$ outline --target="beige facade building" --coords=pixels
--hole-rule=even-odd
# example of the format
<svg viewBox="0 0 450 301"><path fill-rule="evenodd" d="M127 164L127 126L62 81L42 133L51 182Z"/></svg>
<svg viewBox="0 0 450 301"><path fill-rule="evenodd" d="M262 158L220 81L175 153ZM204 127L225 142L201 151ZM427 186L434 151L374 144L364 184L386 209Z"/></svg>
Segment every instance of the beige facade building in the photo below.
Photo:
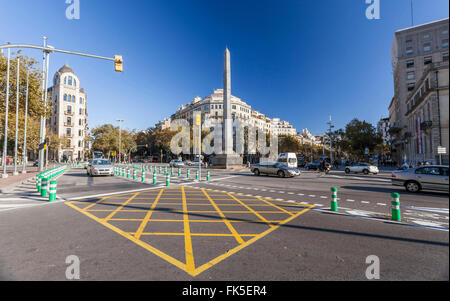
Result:
<svg viewBox="0 0 450 301"><path fill-rule="evenodd" d="M222 123L223 113L223 89L215 89L213 94L209 95L202 99L201 97L195 97L192 102L181 106L178 109L171 117L158 122L155 128L163 129L170 128L171 121L178 119L183 119L188 120L192 125L193 116L194 112L199 111L202 113L202 122L208 127L213 126L212 120L216 120ZM296 130L289 122L280 120L279 118L275 118L271 119L264 114L256 110L252 110L251 106L238 97L231 95L231 113L232 117L258 128L264 133L289 134L294 136L297 134Z"/></svg>
<svg viewBox="0 0 450 301"><path fill-rule="evenodd" d="M436 21L400 30L395 32L391 52L391 57L394 79L394 96L389 106L389 116L392 152L393 159L399 163L405 161L412 164L422 161L429 161L433 163L438 163L437 146L443 146L447 148L447 154L443 158L448 165L448 55L449 36L448 32L449 18Z"/></svg>
<svg viewBox="0 0 450 301"><path fill-rule="evenodd" d="M60 147L57 154L57 161L63 161L67 160L70 161L85 160L88 154L88 150L89 146L87 141L85 140L88 134L87 117L87 96L83 88L80 88L80 81L69 66L65 65L53 76L53 85L49 90L49 99L54 107L50 119L46 120L50 129L60 137L67 137L67 144Z"/></svg>

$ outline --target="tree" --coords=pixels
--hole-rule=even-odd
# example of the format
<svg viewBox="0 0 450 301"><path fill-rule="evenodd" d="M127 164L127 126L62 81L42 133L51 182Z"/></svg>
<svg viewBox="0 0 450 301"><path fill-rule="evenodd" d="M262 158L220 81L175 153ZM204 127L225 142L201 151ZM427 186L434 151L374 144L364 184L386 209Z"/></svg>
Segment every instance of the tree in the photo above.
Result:
<svg viewBox="0 0 450 301"><path fill-rule="evenodd" d="M382 143L382 138L377 132L375 127L365 121L359 121L358 119L354 119L346 125L344 138L343 145L345 149L356 155L360 157L364 156L365 147L369 149L369 153L373 151L376 145Z"/></svg>
<svg viewBox="0 0 450 301"><path fill-rule="evenodd" d="M95 128L91 130L91 134L93 139L93 142L92 146L93 150L102 151L104 155L114 151L119 152L119 128L114 126L111 124L106 124ZM137 149L137 145L135 139L135 135L134 130L130 132L124 129L121 129L121 148L122 154L129 154Z"/></svg>
<svg viewBox="0 0 450 301"><path fill-rule="evenodd" d="M278 149L279 153L291 152L295 153L299 153L301 149L301 145L299 140L295 137L291 135L285 135L283 134L278 136Z"/></svg>
<svg viewBox="0 0 450 301"><path fill-rule="evenodd" d="M45 106L42 100L41 79L41 75L37 61L35 59L20 55L20 50L16 53L13 53L10 63L9 98L8 115L8 149L10 154L14 151L16 108L17 90L17 59L20 59L19 78L19 134L18 141L19 147L23 145L24 129L27 72L29 70L28 108L27 129L27 151L37 151L39 140L40 118L41 115L48 117L52 108L51 105ZM6 92L7 57L0 55L0 146L3 150L6 105L5 107Z"/></svg>

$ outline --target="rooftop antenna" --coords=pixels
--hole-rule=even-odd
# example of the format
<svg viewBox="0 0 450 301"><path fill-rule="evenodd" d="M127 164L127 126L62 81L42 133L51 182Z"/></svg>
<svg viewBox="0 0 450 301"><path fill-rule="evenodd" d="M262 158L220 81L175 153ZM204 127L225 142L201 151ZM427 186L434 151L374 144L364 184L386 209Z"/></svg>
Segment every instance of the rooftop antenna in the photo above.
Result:
<svg viewBox="0 0 450 301"><path fill-rule="evenodd" d="M413 13L413 0L410 0L411 10L411 26L414 26Z"/></svg>

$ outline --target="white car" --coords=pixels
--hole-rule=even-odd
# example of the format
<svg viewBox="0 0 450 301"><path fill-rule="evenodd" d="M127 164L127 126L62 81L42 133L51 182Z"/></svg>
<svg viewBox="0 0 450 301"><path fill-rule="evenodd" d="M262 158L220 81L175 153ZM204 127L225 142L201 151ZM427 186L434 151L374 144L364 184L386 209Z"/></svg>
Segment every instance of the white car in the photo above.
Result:
<svg viewBox="0 0 450 301"><path fill-rule="evenodd" d="M378 174L379 172L379 170L377 166L374 166L367 163L357 163L353 165L345 167L345 172L346 174L353 173L359 173L370 174L368 173Z"/></svg>

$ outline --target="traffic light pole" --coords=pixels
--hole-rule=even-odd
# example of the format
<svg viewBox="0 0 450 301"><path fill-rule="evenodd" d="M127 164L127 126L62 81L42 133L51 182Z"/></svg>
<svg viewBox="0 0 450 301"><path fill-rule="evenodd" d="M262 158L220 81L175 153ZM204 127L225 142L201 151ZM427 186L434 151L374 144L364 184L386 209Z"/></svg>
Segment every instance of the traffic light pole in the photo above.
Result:
<svg viewBox="0 0 450 301"><path fill-rule="evenodd" d="M43 52L43 62L42 71L43 75L42 82L43 96L43 101L46 107L47 101L47 86L48 78L49 58L49 54L53 52L82 56L99 59L107 60L115 62L115 70L120 72L124 69L122 67L123 62L122 57L117 55L113 58L105 57L66 50L56 49L46 44L47 39L45 36L43 46L39 46L27 44L14 44L0 45L0 49L8 49L8 60L7 83L6 103L5 134L5 138L2 162L3 164L3 172L2 177L7 177L6 168L7 142L7 117L9 90L9 72L10 50L12 48L24 48L42 50ZM39 171L43 170L44 149L40 147L44 144L45 134L46 118L42 115L40 119L40 136L39 143L40 141L39 158Z"/></svg>

